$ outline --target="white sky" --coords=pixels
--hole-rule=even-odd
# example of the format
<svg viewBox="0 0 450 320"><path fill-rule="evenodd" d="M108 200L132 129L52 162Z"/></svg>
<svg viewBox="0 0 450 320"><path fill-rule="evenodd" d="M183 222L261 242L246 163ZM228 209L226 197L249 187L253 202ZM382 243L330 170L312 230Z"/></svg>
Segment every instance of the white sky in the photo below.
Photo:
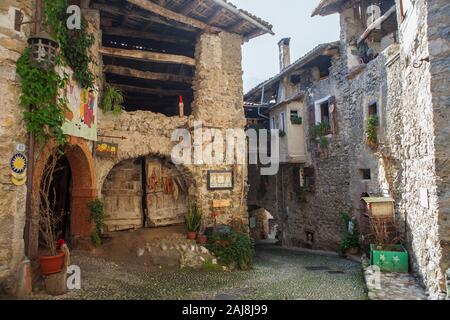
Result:
<svg viewBox="0 0 450 320"><path fill-rule="evenodd" d="M339 40L339 18L337 14L325 17L317 16L311 19L311 13L320 1L318 0L232 0L230 1L238 7L244 9L272 24L276 36L266 35L253 39L244 45L243 50L244 85L244 92L246 92L261 82L273 76L279 72L278 46L278 41L285 37L291 37L291 62L295 61L319 44Z"/></svg>

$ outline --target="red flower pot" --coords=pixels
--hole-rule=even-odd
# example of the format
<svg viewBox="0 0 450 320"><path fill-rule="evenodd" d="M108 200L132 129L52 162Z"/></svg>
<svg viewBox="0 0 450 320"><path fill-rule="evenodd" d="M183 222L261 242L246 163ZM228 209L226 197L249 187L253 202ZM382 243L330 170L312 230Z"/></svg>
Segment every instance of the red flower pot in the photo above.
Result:
<svg viewBox="0 0 450 320"><path fill-rule="evenodd" d="M64 263L65 258L65 254L66 253L62 252L61 253L55 256L39 256L41 274L44 275L49 275L58 273L62 271Z"/></svg>
<svg viewBox="0 0 450 320"><path fill-rule="evenodd" d="M197 233L195 232L188 232L187 237L189 240L196 240L197 236Z"/></svg>

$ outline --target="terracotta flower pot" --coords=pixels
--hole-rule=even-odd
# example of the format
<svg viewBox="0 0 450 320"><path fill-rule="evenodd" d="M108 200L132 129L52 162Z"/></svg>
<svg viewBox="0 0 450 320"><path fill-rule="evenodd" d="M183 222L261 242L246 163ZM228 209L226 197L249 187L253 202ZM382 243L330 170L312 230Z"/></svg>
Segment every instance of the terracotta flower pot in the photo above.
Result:
<svg viewBox="0 0 450 320"><path fill-rule="evenodd" d="M187 237L189 240L196 240L197 236L197 233L195 232L188 232Z"/></svg>
<svg viewBox="0 0 450 320"><path fill-rule="evenodd" d="M197 243L201 245L203 245L207 243L207 236L203 235L199 235L197 239Z"/></svg>
<svg viewBox="0 0 450 320"><path fill-rule="evenodd" d="M39 256L41 274L44 275L49 275L58 273L62 271L64 263L65 258L65 254L66 253L62 252L55 256Z"/></svg>

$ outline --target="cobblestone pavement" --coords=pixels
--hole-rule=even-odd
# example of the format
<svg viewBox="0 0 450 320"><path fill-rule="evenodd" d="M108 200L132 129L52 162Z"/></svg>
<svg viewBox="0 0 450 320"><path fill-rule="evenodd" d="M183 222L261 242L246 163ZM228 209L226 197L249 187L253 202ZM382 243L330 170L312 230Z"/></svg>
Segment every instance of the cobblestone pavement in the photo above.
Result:
<svg viewBox="0 0 450 320"><path fill-rule="evenodd" d="M413 276L409 274L395 273L382 273L381 276L380 286L379 289L374 288L369 290L369 299L372 300L427 300L428 298L426 294L424 289L419 285L417 281Z"/></svg>
<svg viewBox="0 0 450 320"><path fill-rule="evenodd" d="M355 262L333 256L288 250L272 246L258 246L254 270L231 272L176 270L168 270L148 271L138 268L114 263L79 253L74 254L72 263L80 265L82 272L82 290L74 291L55 299L210 299L226 300L241 299L297 299L301 300L318 299L329 299L338 300L342 299L361 300L367 300L367 295L361 265ZM33 299L51 299L53 298L42 294L35 294Z"/></svg>

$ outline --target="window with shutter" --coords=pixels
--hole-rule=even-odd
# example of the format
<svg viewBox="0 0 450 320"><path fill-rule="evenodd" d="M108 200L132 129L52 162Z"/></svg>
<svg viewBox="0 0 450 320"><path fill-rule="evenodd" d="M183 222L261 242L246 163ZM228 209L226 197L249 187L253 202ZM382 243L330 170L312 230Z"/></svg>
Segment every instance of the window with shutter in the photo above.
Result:
<svg viewBox="0 0 450 320"><path fill-rule="evenodd" d="M303 169L304 181L305 187L307 187L309 192L315 192L315 169L312 167L308 167Z"/></svg>

